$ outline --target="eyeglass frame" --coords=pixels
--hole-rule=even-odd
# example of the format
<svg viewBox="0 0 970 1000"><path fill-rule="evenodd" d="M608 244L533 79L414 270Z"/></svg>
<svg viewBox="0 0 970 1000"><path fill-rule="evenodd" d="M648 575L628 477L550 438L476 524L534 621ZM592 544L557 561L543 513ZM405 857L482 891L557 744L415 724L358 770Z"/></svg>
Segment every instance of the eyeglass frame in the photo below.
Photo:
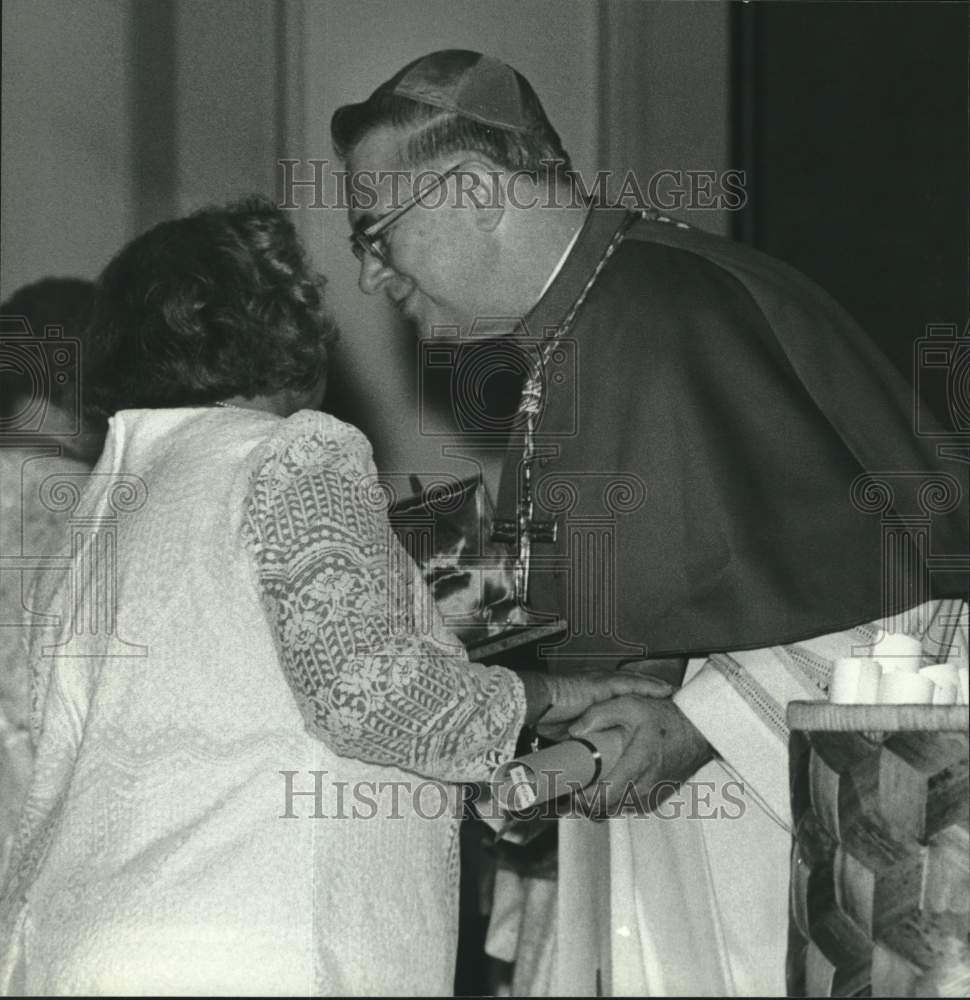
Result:
<svg viewBox="0 0 970 1000"><path fill-rule="evenodd" d="M436 176L434 180L405 202L362 229L355 229L348 238L352 252L357 260L362 263L366 254L370 255L383 264L388 264L388 253L378 245L377 241L383 233L399 220L404 214L417 205L427 196L440 188L450 178L470 161L463 161Z"/></svg>

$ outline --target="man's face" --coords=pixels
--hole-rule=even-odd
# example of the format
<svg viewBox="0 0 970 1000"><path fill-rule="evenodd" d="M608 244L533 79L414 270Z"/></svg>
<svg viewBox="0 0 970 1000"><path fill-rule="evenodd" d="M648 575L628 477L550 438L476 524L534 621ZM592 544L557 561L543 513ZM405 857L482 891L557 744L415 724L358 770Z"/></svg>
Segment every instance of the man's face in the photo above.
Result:
<svg viewBox="0 0 970 1000"><path fill-rule="evenodd" d="M402 315L413 322L422 338L432 336L436 328L467 336L476 318L502 312L494 291L499 239L494 231L485 232L476 223L476 208L467 192L461 194L459 178L451 177L424 201L403 214L382 233L385 261L365 252L360 264L360 289L368 294L384 293ZM402 132L388 127L374 130L355 148L346 165L351 178L358 178L350 190L350 224L356 229L373 223L432 182L430 171L442 172L463 161L460 153L420 168L402 170L398 153L406 138Z"/></svg>

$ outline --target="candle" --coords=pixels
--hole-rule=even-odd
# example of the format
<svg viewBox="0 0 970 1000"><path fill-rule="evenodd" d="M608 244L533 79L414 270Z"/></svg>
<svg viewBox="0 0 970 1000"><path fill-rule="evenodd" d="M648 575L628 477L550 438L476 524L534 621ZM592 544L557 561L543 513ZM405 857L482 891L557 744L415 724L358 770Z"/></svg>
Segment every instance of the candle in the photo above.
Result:
<svg viewBox="0 0 970 1000"><path fill-rule="evenodd" d="M830 687L830 701L839 704L876 704L878 700L878 687L882 672L881 664L874 659L856 658L840 658L835 661L833 668L833 675Z"/></svg>
<svg viewBox="0 0 970 1000"><path fill-rule="evenodd" d="M884 632L872 649L870 655L881 663L884 672L902 671L916 674L921 666L922 648L920 639L903 633L894 633Z"/></svg>

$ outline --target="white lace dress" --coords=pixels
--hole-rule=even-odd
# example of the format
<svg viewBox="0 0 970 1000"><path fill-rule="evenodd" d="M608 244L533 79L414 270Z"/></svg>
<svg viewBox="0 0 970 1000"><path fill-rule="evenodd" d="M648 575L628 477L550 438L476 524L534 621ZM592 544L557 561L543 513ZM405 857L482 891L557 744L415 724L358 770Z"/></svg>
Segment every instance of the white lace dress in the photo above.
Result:
<svg viewBox="0 0 970 1000"><path fill-rule="evenodd" d="M521 683L508 671L474 665L440 633L421 580L390 534L367 442L359 432L331 417L304 411L286 420L251 411L192 408L123 412L114 417L104 453L74 514L81 551L75 592L64 574L49 582L51 607L65 607L55 656L33 649L36 769L0 911L0 987L32 994L450 994L457 932L458 782L480 780L511 753L526 710Z"/></svg>

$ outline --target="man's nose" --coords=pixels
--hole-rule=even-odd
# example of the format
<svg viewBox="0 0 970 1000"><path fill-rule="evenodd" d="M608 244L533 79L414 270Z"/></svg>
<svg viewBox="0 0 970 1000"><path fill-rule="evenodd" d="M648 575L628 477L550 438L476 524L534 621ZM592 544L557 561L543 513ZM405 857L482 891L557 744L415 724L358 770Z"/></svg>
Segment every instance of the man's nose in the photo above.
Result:
<svg viewBox="0 0 970 1000"><path fill-rule="evenodd" d="M392 269L372 254L365 253L361 262L359 281L359 288L366 294L373 294L379 291L383 285L394 273Z"/></svg>

